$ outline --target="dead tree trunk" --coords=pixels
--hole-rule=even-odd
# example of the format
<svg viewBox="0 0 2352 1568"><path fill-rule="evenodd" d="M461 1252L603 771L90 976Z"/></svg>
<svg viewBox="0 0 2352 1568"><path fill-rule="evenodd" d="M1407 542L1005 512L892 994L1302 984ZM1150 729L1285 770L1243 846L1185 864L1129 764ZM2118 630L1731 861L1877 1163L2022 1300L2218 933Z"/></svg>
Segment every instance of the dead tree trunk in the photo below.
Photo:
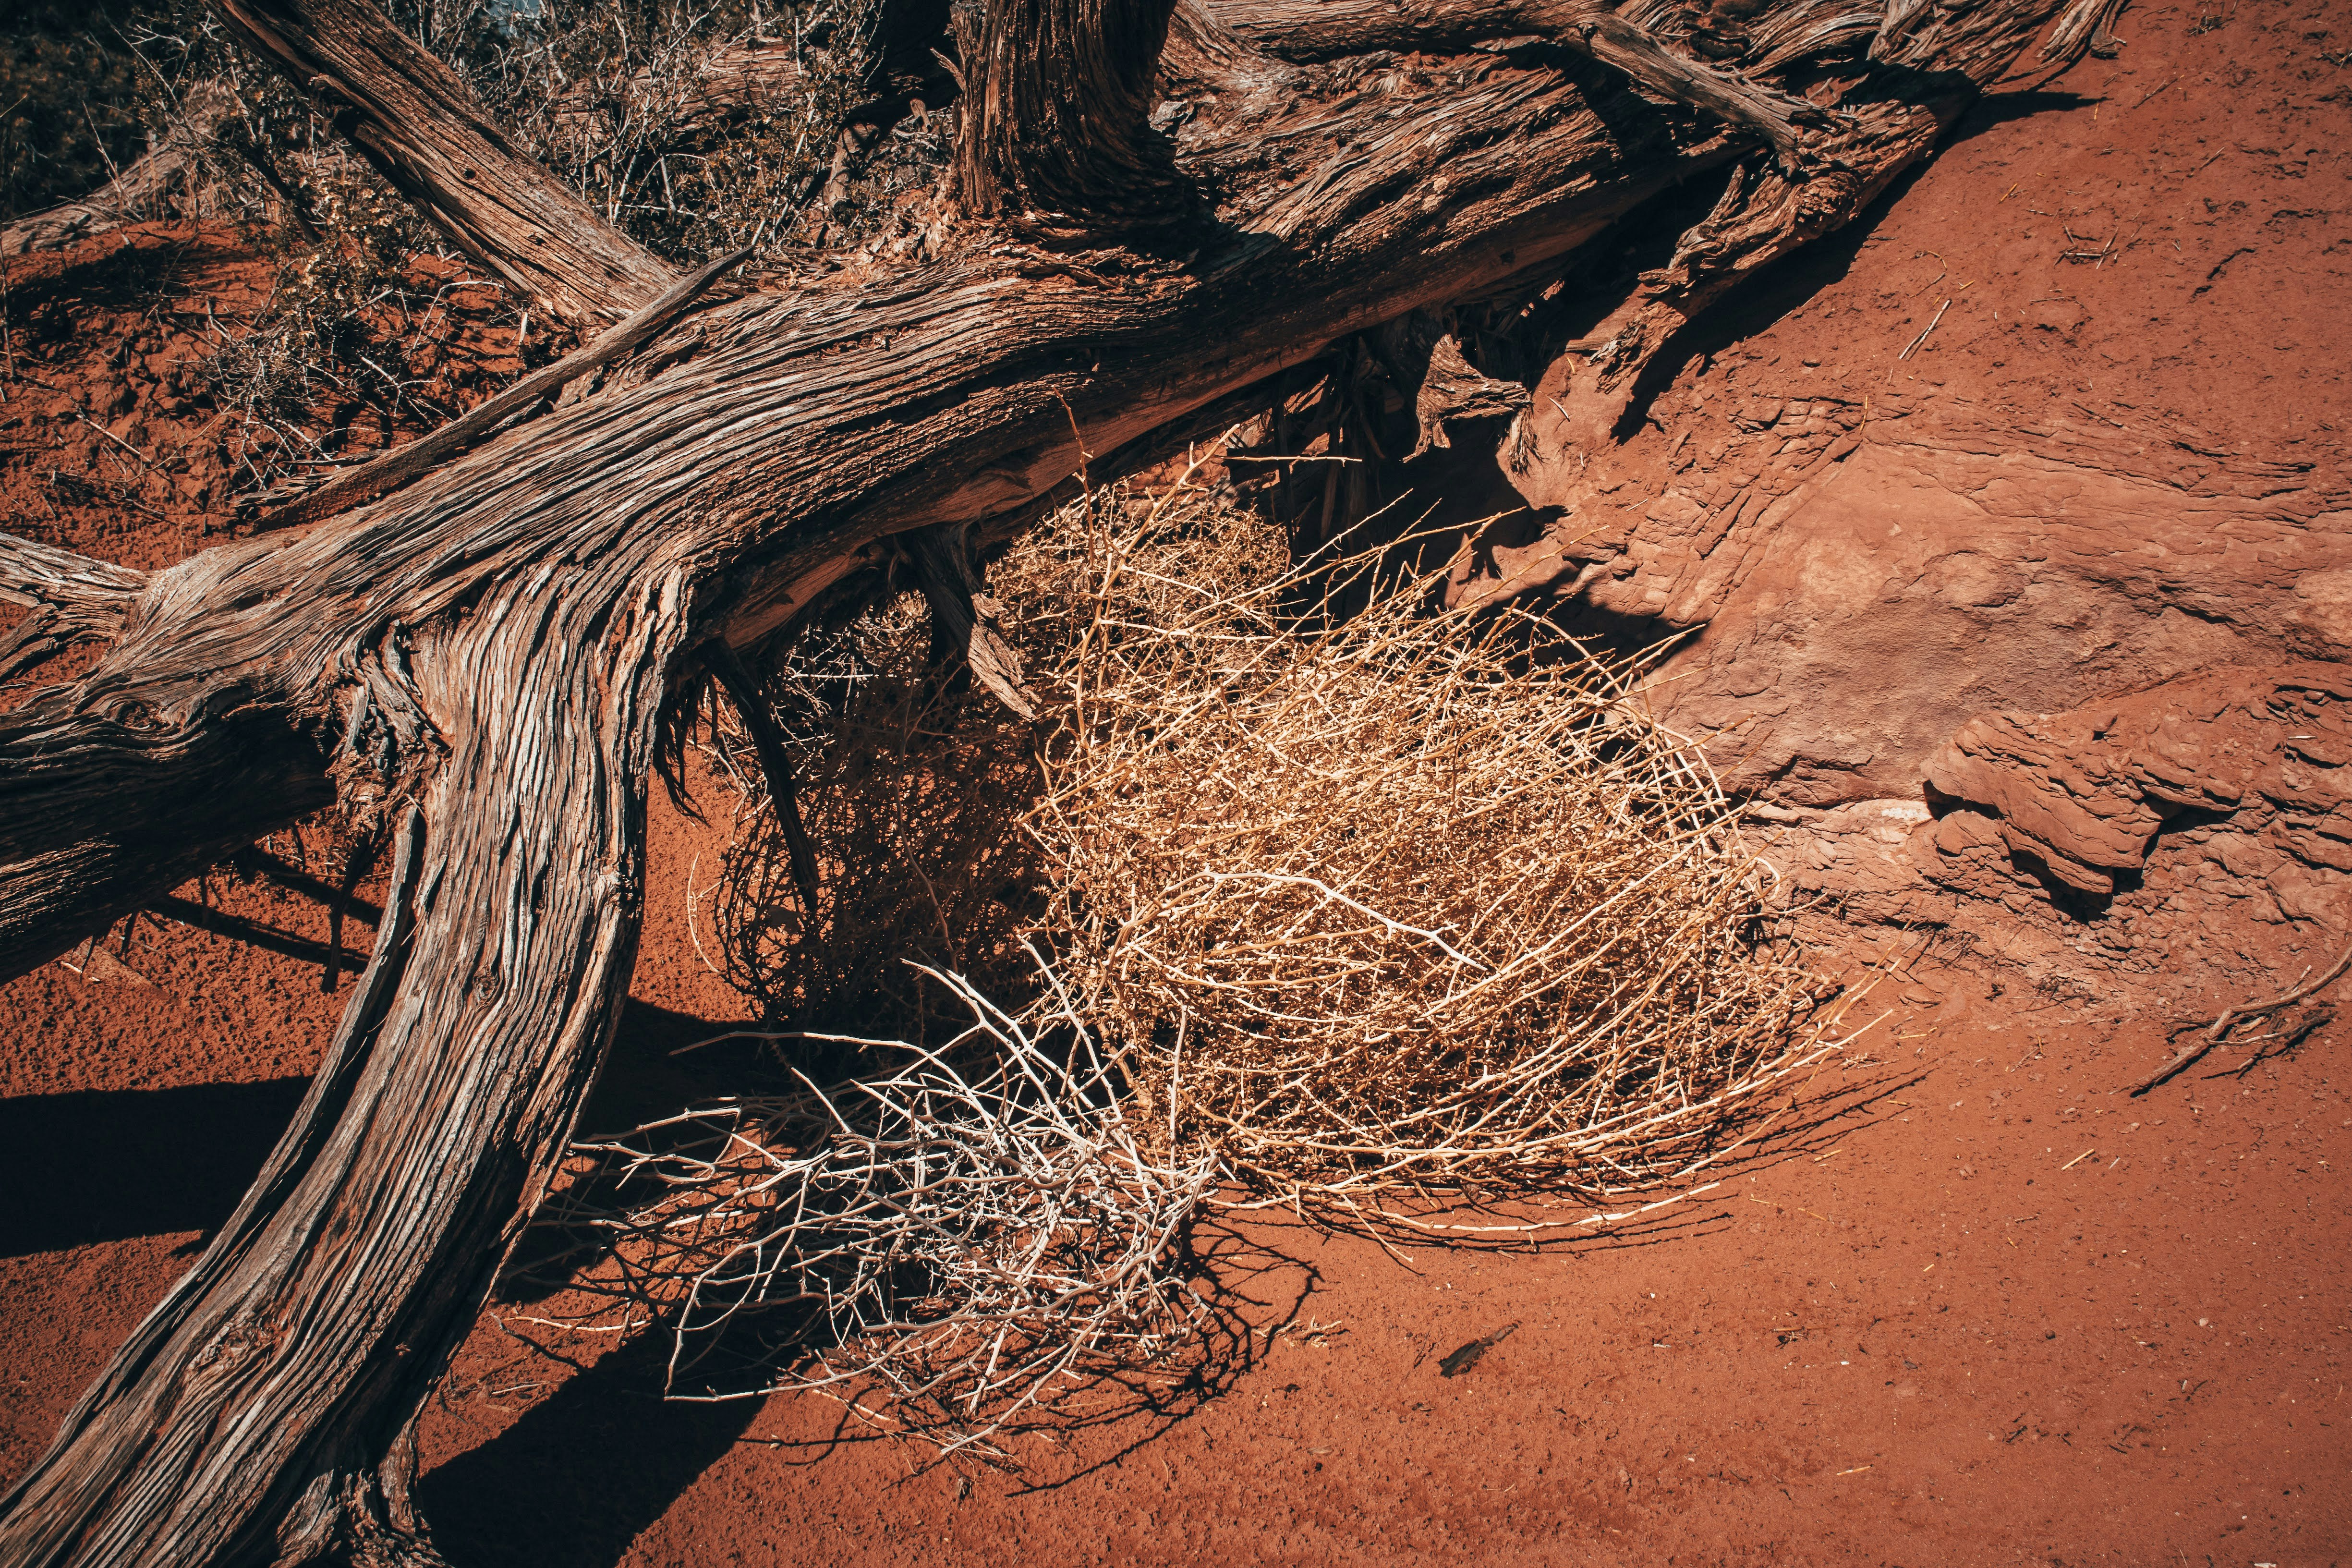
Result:
<svg viewBox="0 0 2352 1568"><path fill-rule="evenodd" d="M1682 54L1655 26L1577 3L1381 10L1366 49L1513 40L1504 54L1326 58L1339 0L1171 9L1169 0L979 0L958 26L965 112L957 201L936 255L713 304L684 317L588 395L514 427L353 512L208 552L145 580L27 546L0 554L16 596L57 606L51 631L115 637L93 672L0 720L0 972L21 973L237 845L327 802L400 825L394 888L374 956L299 1115L237 1213L70 1414L52 1449L0 1504L0 1562L47 1564L436 1562L407 1500L411 1422L551 1177L614 1026L638 931L647 777L705 672L709 644L758 645L841 581L892 554L887 534L1016 517L1063 492L1079 465L1101 480L1276 373L1397 316L1528 282L1638 203L1675 183L1750 160L1794 190L1836 188L1869 116L1808 131L1810 102ZM499 216L474 203L497 142L459 92L388 43L357 0L218 0L274 57L349 107L353 134L403 189L525 289L583 321L619 317L672 282L566 196L499 176ZM1832 79L1901 102L1932 67L1936 91L1992 79L2050 17L2052 0L1998 0L1916 20L1898 74L1810 63L1866 43L1843 8L1788 0L1752 24L1789 88Z"/></svg>

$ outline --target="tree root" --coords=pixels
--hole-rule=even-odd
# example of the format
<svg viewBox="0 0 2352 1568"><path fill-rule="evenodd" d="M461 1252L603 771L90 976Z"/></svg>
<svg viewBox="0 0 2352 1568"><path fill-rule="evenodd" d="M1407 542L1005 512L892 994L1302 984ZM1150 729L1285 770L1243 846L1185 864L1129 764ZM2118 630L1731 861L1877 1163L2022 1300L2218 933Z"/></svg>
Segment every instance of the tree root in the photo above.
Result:
<svg viewBox="0 0 2352 1568"><path fill-rule="evenodd" d="M772 805L786 843L797 892L801 898L805 919L813 925L818 917L819 877L816 858L801 814L790 757L782 731L752 677L731 647L715 637L699 647L698 658L727 694L753 741Z"/></svg>
<svg viewBox="0 0 2352 1568"><path fill-rule="evenodd" d="M290 1510L278 1533L278 1562L282 1564L323 1561L341 1563L350 1568L450 1568L446 1559L433 1546L428 1530L411 1500L416 1468L416 1436L413 1420L402 1432L380 1464L357 1469L320 1471Z"/></svg>

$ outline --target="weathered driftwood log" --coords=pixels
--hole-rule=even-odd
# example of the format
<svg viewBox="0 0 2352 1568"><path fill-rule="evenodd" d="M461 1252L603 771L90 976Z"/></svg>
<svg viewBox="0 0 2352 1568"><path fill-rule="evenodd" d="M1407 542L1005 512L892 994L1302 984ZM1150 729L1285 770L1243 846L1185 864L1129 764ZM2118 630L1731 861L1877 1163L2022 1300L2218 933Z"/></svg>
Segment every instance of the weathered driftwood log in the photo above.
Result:
<svg viewBox="0 0 2352 1568"><path fill-rule="evenodd" d="M213 550L152 576L60 589L84 569L16 552L19 595L121 623L92 673L0 720L0 973L37 963L224 852L327 802L399 826L394 876L375 952L301 1110L238 1211L69 1415L52 1449L0 1503L0 1560L17 1564L436 1562L408 1500L412 1421L551 1176L619 1014L639 929L647 779L706 679L711 647L761 644L848 575L898 553L887 535L1013 517L1060 492L1081 464L1098 480L1151 449L1151 437L1355 332L1529 281L1636 205L1678 182L1761 154L1832 180L1788 95L1676 51L1641 23L1573 5L1439 4L1382 16L1367 48L1454 47L1509 22L1504 55L1323 59L1341 4L1171 10L1167 0L982 0L959 26L966 134L938 253L692 312L589 395L519 426L359 511ZM302 80L348 105L351 131L399 185L521 287L585 322L626 315L670 281L566 194L483 166L498 143L477 112L352 0L218 0ZM1916 23L1904 57L1944 84L1989 80L2032 41L2051 0L1993 0ZM1851 53L1869 34L1840 5L1789 0L1751 23L1751 38L1793 15L1771 58L1800 69L1808 35ZM1843 80L1896 103L1920 79L1847 63Z"/></svg>

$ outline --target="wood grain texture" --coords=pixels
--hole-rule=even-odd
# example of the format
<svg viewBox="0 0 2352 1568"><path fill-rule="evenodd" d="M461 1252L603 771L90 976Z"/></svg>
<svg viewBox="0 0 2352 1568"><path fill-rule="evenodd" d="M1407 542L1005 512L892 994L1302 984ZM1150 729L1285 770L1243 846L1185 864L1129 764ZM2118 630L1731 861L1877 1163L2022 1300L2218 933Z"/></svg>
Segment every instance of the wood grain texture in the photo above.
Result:
<svg viewBox="0 0 2352 1568"><path fill-rule="evenodd" d="M0 534L0 600L58 613L77 630L108 637L119 632L123 619L147 584L147 574L79 554L70 551L11 535Z"/></svg>
<svg viewBox="0 0 2352 1568"><path fill-rule="evenodd" d="M964 212L982 218L1014 219L1046 231L1115 233L1176 225L1193 216L1187 183L1176 169L1171 142L1150 123L1156 76L1173 0L980 0L956 9L955 23L963 80L962 121L956 155L957 199Z"/></svg>
<svg viewBox="0 0 2352 1568"><path fill-rule="evenodd" d="M1636 4L1617 10L1596 0L1503 0L1486 5L1399 6L1378 0L1208 0L1217 18L1261 50L1290 59L1318 60L1390 50L1460 49L1505 42L1542 42L1604 63L1651 92L1717 116L1761 136L1787 171L1804 166L1798 126L1827 122L1816 105L1698 57L1668 47L1654 27L1678 16L1678 7ZM1857 37L1847 0L1835 5L1773 7L1793 37L1780 38L1780 66Z"/></svg>

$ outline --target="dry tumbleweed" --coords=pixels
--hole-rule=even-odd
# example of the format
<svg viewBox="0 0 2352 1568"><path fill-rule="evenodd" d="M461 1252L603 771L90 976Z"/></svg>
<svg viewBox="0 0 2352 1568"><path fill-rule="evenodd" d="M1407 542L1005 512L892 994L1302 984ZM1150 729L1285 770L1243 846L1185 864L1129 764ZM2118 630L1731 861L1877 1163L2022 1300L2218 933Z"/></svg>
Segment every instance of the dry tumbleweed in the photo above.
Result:
<svg viewBox="0 0 2352 1568"><path fill-rule="evenodd" d="M1208 1150L1252 1187L1289 1196L1351 1201L1384 1193L1541 1184L1594 1198L1691 1173L1735 1137L1742 1106L1830 1047L1803 1030L1816 980L1765 942L1767 872L1742 849L1734 814L1694 746L1651 721L1628 679L1538 616L1435 607L1426 581L1389 585L1350 616L1331 608L1378 561L1240 584L1182 570L1182 549L1097 531L1083 561L1092 615L1055 668L1065 718L1044 751L1044 797L1031 822L1044 847L1056 964L1135 1081L1137 1104L1181 1152Z"/></svg>
<svg viewBox="0 0 2352 1568"><path fill-rule="evenodd" d="M1765 879L1696 750L1648 718L1626 666L1605 663L1535 615L1443 609L1425 579L1383 574L1381 555L1293 567L1271 526L1181 485L1156 500L1098 491L1013 549L992 579L1048 714L1032 729L922 677L919 619L887 610L850 629L848 665L803 659L778 717L799 735L826 909L802 910L764 812L740 817L714 921L728 967L790 1025L772 1037L847 1076L782 1096L730 1101L580 1146L591 1167L552 1207L611 1242L589 1284L673 1329L672 1391L694 1396L782 1385L877 1381L969 1443L1100 1371L1179 1344L1202 1308L1179 1280L1183 1230L1201 1205L1276 1202L1411 1226L1412 1197L1564 1193L1591 1200L1690 1178L1756 1132L1769 1092L1838 1048L1814 1014L1814 980L1769 941ZM1019 953L1023 994L986 995L963 975L926 969L971 1023L948 1039L907 984L856 991L884 953L959 961L985 952L995 986ZM821 1033L862 994L910 1035L903 1046ZM888 890L854 909L834 894Z"/></svg>

